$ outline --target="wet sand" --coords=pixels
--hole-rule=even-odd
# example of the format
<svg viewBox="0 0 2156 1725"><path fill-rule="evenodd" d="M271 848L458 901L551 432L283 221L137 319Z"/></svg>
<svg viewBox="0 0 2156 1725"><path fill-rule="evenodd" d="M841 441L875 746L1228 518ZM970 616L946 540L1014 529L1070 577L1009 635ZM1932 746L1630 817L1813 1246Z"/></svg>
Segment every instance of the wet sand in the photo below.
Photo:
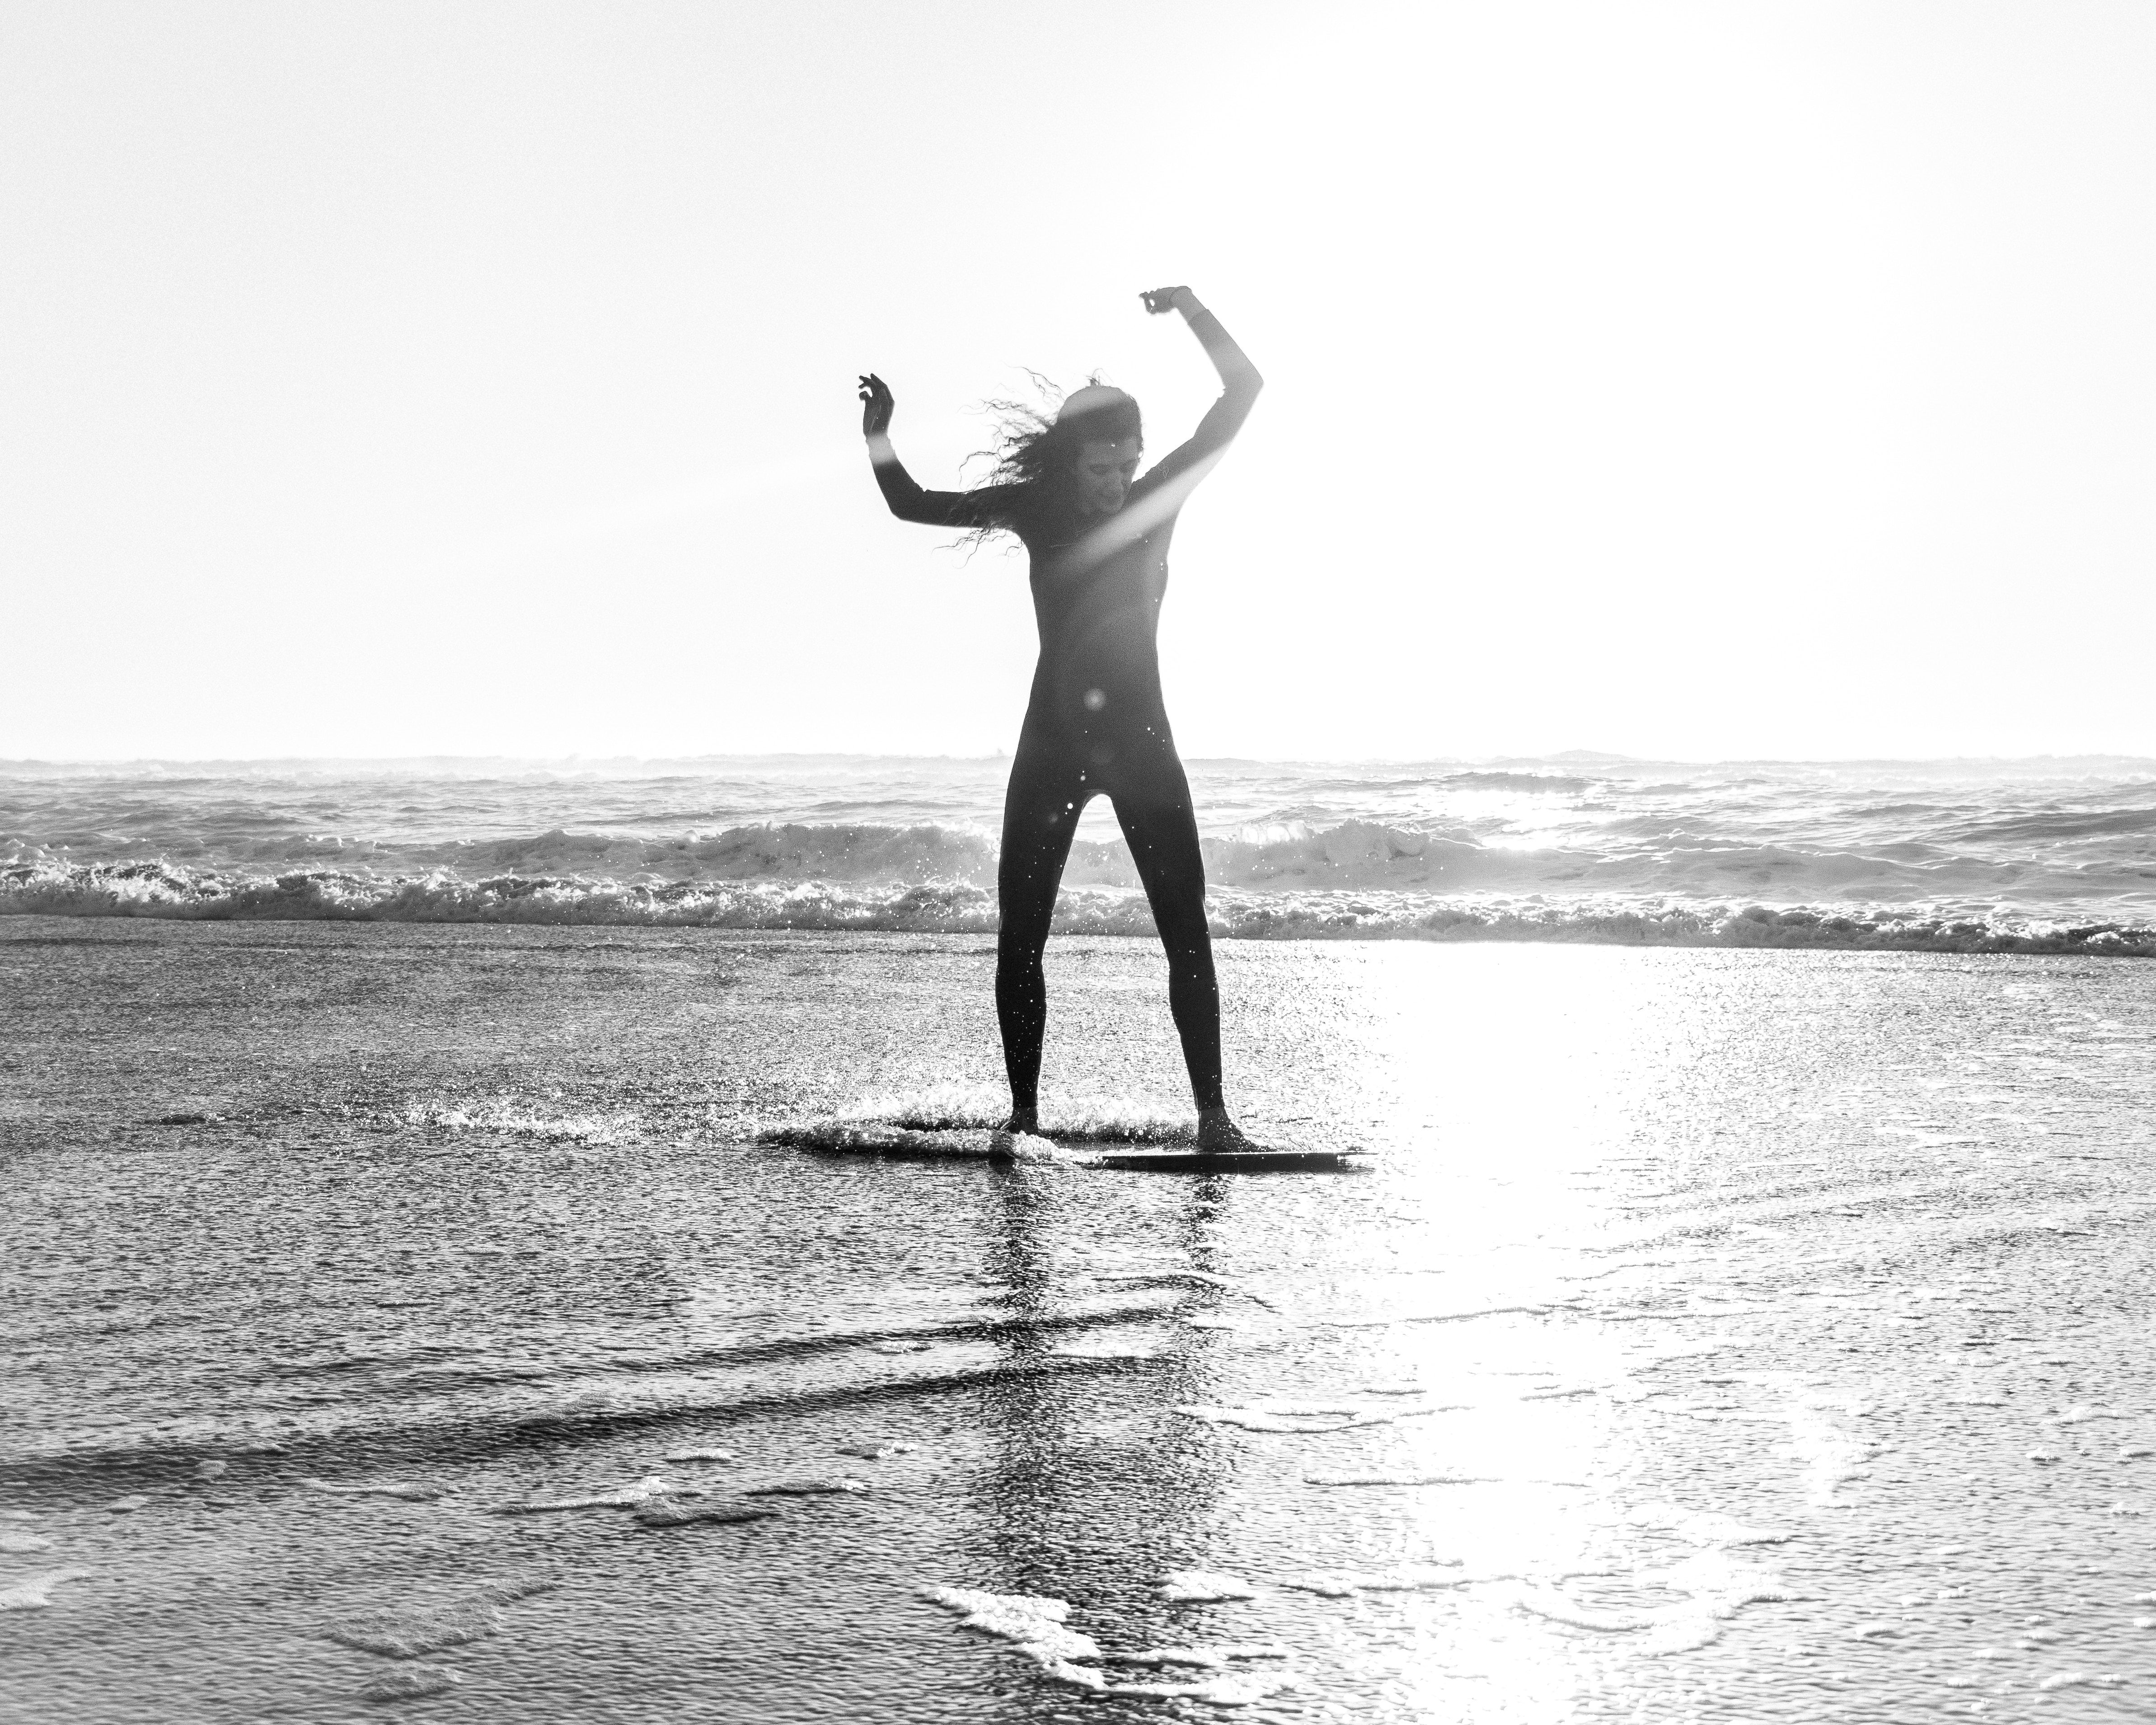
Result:
<svg viewBox="0 0 2156 1725"><path fill-rule="evenodd" d="M0 1276L8 1357L0 1496L0 1712L76 1720L613 1719L1013 1721L1204 1717L1385 1720L2133 1718L2156 1704L2148 1110L2156 970L2108 960L1332 943L1224 946L1232 1084L1260 1137L1371 1153L1368 1174L1230 1178L830 1161L753 1142L759 1127L836 1111L966 1120L995 1101L988 944L977 937L322 924L134 924L23 917L0 922ZM1051 948L1050 1122L1156 1134L1187 1118L1156 949L1103 938Z"/></svg>

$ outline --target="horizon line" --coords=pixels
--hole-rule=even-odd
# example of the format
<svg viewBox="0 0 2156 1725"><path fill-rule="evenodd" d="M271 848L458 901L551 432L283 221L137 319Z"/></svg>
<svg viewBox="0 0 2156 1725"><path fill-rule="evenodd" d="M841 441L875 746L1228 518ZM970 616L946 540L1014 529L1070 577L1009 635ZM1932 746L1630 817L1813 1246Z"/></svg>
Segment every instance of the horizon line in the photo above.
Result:
<svg viewBox="0 0 2156 1725"><path fill-rule="evenodd" d="M619 766L685 766L726 762L1007 762L1011 755L1001 748L988 753L901 752L841 749L715 752L675 755L632 753L545 755L455 753L49 757L0 757L0 773L73 768L339 767L375 769L480 766L588 770ZM1580 767L1758 766L1869 767L1980 765L1994 767L2087 762L2130 763L2156 770L2156 755L2102 750L2007 754L1737 755L1723 756L1639 755L1574 747L1550 752L1516 752L1487 754L1247 756L1229 754L1185 756L1187 766L1447 766L1482 768L1533 764Z"/></svg>

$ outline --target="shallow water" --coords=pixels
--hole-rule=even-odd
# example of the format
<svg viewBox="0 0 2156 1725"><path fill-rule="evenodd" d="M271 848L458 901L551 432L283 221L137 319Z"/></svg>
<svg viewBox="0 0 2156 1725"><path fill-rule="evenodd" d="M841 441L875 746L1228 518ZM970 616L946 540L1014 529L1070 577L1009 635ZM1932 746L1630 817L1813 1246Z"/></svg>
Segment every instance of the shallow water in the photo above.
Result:
<svg viewBox="0 0 2156 1725"><path fill-rule="evenodd" d="M835 1111L968 1122L994 1105L988 950L967 937L409 926L133 924L21 917L0 925L0 1132L13 1199L0 1225L8 1418L0 1465L0 1703L29 1718L337 1721L395 1709L443 1719L1150 1719L1166 1716L1386 1720L2128 1718L2156 1706L2148 1095L2156 972L2092 959L1282 943L1224 947L1232 1081L1260 1137L1370 1153L1368 1174L1204 1177L825 1159L752 1142L758 1128ZM1157 948L1106 938L1051 948L1050 1124L1157 1135L1185 1121ZM955 1615L934 1589L1050 1600L1100 1656L1054 1657ZM1192 1571L1250 1598L1170 1598Z"/></svg>

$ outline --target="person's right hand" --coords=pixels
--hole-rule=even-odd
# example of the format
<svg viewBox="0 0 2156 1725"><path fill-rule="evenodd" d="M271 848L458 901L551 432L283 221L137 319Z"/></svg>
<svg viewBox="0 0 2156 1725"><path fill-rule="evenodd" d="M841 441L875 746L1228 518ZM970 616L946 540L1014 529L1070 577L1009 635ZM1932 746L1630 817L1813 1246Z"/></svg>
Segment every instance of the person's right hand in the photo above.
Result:
<svg viewBox="0 0 2156 1725"><path fill-rule="evenodd" d="M871 373L860 377L858 396L863 405L862 429L865 437L875 437L887 434L895 410L895 399L889 388L880 377Z"/></svg>

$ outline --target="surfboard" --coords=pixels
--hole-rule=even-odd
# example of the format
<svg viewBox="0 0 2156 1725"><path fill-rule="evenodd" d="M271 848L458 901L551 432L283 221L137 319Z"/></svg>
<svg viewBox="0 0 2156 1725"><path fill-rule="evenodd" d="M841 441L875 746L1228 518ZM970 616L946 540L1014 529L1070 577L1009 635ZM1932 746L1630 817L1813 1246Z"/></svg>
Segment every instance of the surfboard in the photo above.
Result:
<svg viewBox="0 0 2156 1725"><path fill-rule="evenodd" d="M1192 1147L1136 1147L1093 1152L1086 1157L1086 1165L1098 1168L1153 1172L1183 1172L1208 1173L1250 1173L1285 1172L1350 1172L1366 1165L1366 1160L1353 1153L1258 1146L1247 1152L1208 1153Z"/></svg>
<svg viewBox="0 0 2156 1725"><path fill-rule="evenodd" d="M1207 1153L1191 1144L1142 1144L1021 1135L1015 1137L983 1128L916 1128L869 1122L823 1120L767 1128L758 1135L759 1142L829 1156L863 1156L888 1159L927 1161L972 1160L1062 1166L1081 1169L1199 1173L1316 1172L1352 1172L1368 1165L1358 1153L1267 1147L1237 1153Z"/></svg>

